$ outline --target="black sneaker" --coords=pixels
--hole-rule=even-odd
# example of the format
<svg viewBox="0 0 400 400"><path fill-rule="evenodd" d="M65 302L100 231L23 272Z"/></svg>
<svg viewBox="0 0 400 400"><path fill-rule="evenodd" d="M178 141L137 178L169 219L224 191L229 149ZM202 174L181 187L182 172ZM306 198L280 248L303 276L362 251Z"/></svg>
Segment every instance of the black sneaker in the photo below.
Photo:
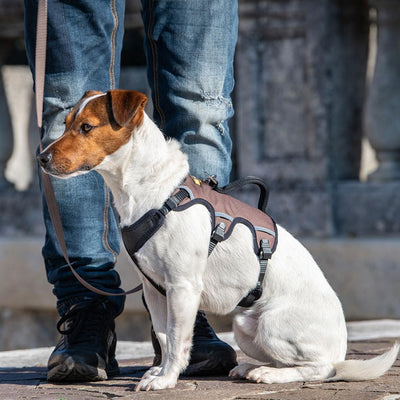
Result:
<svg viewBox="0 0 400 400"><path fill-rule="evenodd" d="M51 382L76 382L105 380L112 376L119 374L119 368L115 357L116 339L114 318L105 301L96 299L80 303L72 307L60 320L57 325L57 329L62 335L48 361L48 369L47 380Z"/></svg>
<svg viewBox="0 0 400 400"><path fill-rule="evenodd" d="M197 314L194 329L193 342L189 364L182 374L184 376L219 376L228 375L229 371L237 365L236 354L232 347L219 339L209 324L207 320L204 312L200 311ZM153 365L159 365L161 362L161 350L155 334L152 327L151 335L155 356L153 360Z"/></svg>

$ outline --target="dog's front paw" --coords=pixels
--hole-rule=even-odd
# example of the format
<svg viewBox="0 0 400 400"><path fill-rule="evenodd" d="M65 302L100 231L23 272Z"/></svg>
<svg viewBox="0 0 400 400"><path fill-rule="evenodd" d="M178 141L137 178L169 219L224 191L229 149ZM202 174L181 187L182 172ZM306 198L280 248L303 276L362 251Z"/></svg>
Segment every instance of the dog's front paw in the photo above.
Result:
<svg viewBox="0 0 400 400"><path fill-rule="evenodd" d="M146 372L142 377L142 379L144 379L150 376L156 376L160 375L161 371L162 371L162 367L160 366L154 366L147 370Z"/></svg>
<svg viewBox="0 0 400 400"><path fill-rule="evenodd" d="M150 375L146 377L143 377L136 387L134 391L140 391L140 390L144 391L157 390L173 388L177 385L177 377L171 376L172 375L156 376Z"/></svg>
<svg viewBox="0 0 400 400"><path fill-rule="evenodd" d="M257 383L266 383L270 384L274 383L279 382L275 376L277 370L278 369L265 366L258 366L258 367L251 370L246 374L246 378Z"/></svg>

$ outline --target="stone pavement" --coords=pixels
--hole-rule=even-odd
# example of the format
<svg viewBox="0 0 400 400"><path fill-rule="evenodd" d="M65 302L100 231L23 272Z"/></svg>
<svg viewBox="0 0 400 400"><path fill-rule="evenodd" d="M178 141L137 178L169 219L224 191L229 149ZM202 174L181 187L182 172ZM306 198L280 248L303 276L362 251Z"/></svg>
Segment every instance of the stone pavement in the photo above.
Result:
<svg viewBox="0 0 400 400"><path fill-rule="evenodd" d="M135 386L146 369L150 366L152 357L120 359L121 375L109 381L79 384L57 385L46 383L46 369L44 365L25 362L34 366L28 367L0 367L0 400L34 399L43 400L86 400L109 399L147 399L178 400L182 399L233 400L255 399L264 400L323 400L327 399L344 400L400 400L400 358L386 375L374 381L348 383L348 382L325 383L321 382L306 382L286 384L257 384L242 380L232 380L226 377L198 378L184 378L180 379L176 388L155 392L134 392ZM393 334L390 338L376 339L368 339L355 342L349 342L347 358L358 359L366 359L377 355L388 349L394 342ZM249 359L238 351L239 361L245 361ZM0 354L0 365L7 365L6 359ZM18 365L17 359L14 365Z"/></svg>

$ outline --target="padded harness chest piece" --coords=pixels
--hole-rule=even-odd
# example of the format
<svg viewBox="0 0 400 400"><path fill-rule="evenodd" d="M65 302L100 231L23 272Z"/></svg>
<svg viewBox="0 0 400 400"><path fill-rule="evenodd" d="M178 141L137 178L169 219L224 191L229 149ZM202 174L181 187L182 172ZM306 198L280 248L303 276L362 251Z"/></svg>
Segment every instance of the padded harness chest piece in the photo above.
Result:
<svg viewBox="0 0 400 400"><path fill-rule="evenodd" d="M165 295L165 289L148 277L142 269L136 259L135 254L158 230L164 223L166 215L172 210L177 212L185 210L195 204L202 204L210 211L213 229L210 236L208 255L210 256L218 243L229 238L236 224L240 223L245 225L252 231L254 252L259 256L260 270L256 287L249 292L247 296L240 301L238 305L244 307L249 307L262 296L262 283L265 276L268 260L277 246L277 234L276 225L272 218L264 212L268 198L268 190L265 184L257 178L248 178L234 182L223 188L217 187L215 179L211 182L204 182L192 177L188 176L184 182L164 204L159 210L154 209L149 211L131 226L122 229L122 235L125 246L129 254L141 272L159 292ZM261 193L258 210L226 194L249 183L255 183L260 187Z"/></svg>

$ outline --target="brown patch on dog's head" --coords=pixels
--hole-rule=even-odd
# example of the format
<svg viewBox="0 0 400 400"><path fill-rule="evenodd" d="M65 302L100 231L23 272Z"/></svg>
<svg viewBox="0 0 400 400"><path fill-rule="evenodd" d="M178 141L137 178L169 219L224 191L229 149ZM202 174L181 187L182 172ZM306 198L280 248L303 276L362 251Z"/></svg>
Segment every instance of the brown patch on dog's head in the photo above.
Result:
<svg viewBox="0 0 400 400"><path fill-rule="evenodd" d="M134 129L142 124L144 116L144 107L148 98L143 94L135 91L111 90L106 93L91 91L87 92L67 116L65 121L66 125L65 131L61 137L43 151L38 157L39 162L44 170L51 174L66 177L72 174L90 171L102 162L106 156L111 154L127 143Z"/></svg>

